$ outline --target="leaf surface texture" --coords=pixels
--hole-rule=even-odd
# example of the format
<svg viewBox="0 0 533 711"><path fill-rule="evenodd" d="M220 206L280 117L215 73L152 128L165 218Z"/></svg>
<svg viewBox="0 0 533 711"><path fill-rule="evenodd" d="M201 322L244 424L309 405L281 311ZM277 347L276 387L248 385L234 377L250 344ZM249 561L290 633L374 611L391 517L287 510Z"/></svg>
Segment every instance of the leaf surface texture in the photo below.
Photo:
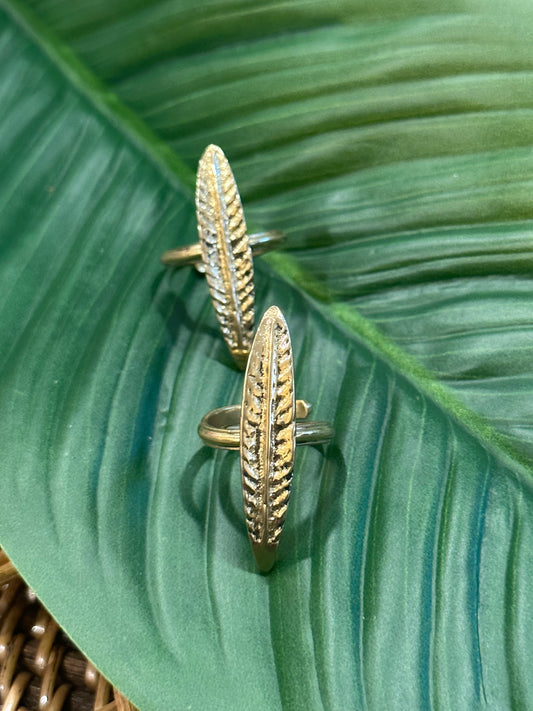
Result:
<svg viewBox="0 0 533 711"><path fill-rule="evenodd" d="M533 562L531 451L531 145L532 61L526 11L515 2L506 16L484 14L473 4L405 3L400 17L392 5L339 4L335 12L323 5L211 3L201 24L192 3L49 2L30 3L42 22L53 28L130 107L127 111L82 71L21 5L3 2L0 17L0 144L4 168L0 177L1 381L2 440L0 542L54 615L101 670L144 711L166 708L293 709L532 708L531 571ZM164 271L157 260L165 249L197 239L190 173L166 152L167 143L192 167L209 142L222 144L242 190L246 213L260 227L286 228L294 262L284 257L256 262L256 299L260 312L275 302L287 317L294 349L297 396L311 399L317 419L334 418L338 436L326 452L300 447L278 563L267 579L256 575L245 530L237 456L203 449L194 429L206 410L239 401L242 381L222 343L205 282L190 270ZM157 136L141 131L132 110L151 126Z"/></svg>

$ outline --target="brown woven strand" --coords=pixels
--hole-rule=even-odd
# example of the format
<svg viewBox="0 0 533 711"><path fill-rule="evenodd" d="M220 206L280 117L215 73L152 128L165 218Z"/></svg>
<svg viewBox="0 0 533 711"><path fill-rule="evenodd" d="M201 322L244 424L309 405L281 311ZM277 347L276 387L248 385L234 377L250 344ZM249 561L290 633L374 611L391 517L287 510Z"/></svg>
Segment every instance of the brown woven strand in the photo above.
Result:
<svg viewBox="0 0 533 711"><path fill-rule="evenodd" d="M106 680L72 643L22 580L4 552L0 550L0 711L137 711L133 705L115 689Z"/></svg>

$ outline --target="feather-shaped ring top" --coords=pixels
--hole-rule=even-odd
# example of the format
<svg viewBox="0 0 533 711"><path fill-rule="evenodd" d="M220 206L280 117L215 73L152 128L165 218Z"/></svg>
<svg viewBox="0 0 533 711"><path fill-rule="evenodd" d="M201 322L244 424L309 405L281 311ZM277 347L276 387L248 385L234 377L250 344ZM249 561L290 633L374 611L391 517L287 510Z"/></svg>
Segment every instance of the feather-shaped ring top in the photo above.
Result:
<svg viewBox="0 0 533 711"><path fill-rule="evenodd" d="M312 406L304 400L295 400L292 347L288 327L279 307L272 306L263 316L253 342L246 372L241 406L226 407L211 411L201 421L198 431L205 444L215 448L240 449L242 491L247 531L259 569L267 573L274 564L277 549L285 520L290 493L296 444L315 444L328 441L334 436L333 428L327 422L297 422L296 419L306 419Z"/></svg>
<svg viewBox="0 0 533 711"><path fill-rule="evenodd" d="M281 232L270 232L248 235L241 199L230 165L223 152L218 146L208 145L199 162L196 184L196 209L199 239L198 244L167 251L160 257L163 264L172 266L195 265L198 271L205 274L213 303L223 336L232 355L239 367L245 368L253 339L254 319L254 290L252 254L263 253L278 246L283 237Z"/></svg>

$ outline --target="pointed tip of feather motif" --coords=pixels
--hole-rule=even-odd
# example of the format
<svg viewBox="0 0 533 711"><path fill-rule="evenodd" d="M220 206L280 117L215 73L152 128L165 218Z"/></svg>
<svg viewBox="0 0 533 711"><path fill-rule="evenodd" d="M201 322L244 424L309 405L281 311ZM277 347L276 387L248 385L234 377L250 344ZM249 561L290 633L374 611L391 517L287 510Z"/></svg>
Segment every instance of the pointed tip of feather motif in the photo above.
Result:
<svg viewBox="0 0 533 711"><path fill-rule="evenodd" d="M220 160L228 161L222 149L218 146L214 144L209 144L205 149L200 159L199 163L199 167L204 163L209 163L213 161L214 157L216 157Z"/></svg>
<svg viewBox="0 0 533 711"><path fill-rule="evenodd" d="M268 328L267 323L263 327L263 322L269 322L272 320L276 320L286 329L288 329L284 316L280 308L275 305L271 305L264 314L261 320L260 327Z"/></svg>
<svg viewBox="0 0 533 711"><path fill-rule="evenodd" d="M240 444L241 454L241 472L245 513L247 530L258 565L262 572L267 572L272 566L285 520L291 485L295 445L295 401L292 351L288 327L280 309L274 306L264 314L254 339L246 371L242 403Z"/></svg>
<svg viewBox="0 0 533 711"><path fill-rule="evenodd" d="M211 144L205 149L198 166L196 188L196 206L199 238L206 278L222 333L230 351L239 365L244 366L252 344L254 321L254 293L252 251L249 245L242 203L231 168L222 150L218 146Z"/></svg>

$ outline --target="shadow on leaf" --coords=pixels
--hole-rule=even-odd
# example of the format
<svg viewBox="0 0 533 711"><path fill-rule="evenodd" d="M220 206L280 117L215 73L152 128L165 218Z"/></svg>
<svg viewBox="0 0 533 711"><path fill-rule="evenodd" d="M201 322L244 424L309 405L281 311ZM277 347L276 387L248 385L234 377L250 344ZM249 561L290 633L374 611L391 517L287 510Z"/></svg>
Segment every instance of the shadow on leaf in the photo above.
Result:
<svg viewBox="0 0 533 711"><path fill-rule="evenodd" d="M317 547L324 544L339 518L339 505L346 480L346 465L340 448L332 443L323 455L323 447L319 445L312 447L322 457L322 464L315 468L315 475L312 481L302 479L299 486L293 488L285 529L282 536L276 569L282 570L311 556L316 547L312 539L313 528L319 526L322 538ZM213 488L217 496L220 508L240 541L239 548L242 552L234 562L247 570L256 572L246 530L240 490L240 481L236 471L237 463L236 453L228 451L221 454L213 475ZM204 486L199 486L198 478L206 475L205 463L214 459L215 451L207 447L203 447L195 453L186 466L180 480L180 497L185 510L197 523L201 530L205 528L209 508L208 504L209 488L207 477ZM305 475L312 477L311 467L305 467ZM299 495L304 500L303 505L295 500Z"/></svg>
<svg viewBox="0 0 533 711"><path fill-rule="evenodd" d="M220 329L200 319L191 317L183 293L189 297L194 289L204 278L192 269L184 281L181 290L174 289L168 284L162 284L167 272L160 272L152 284L152 300L164 320L171 342L176 343L182 329L186 329L190 333L198 332L217 341L210 354L213 359L235 371L239 371L221 336ZM212 312L208 318L213 322L214 312L211 308Z"/></svg>

